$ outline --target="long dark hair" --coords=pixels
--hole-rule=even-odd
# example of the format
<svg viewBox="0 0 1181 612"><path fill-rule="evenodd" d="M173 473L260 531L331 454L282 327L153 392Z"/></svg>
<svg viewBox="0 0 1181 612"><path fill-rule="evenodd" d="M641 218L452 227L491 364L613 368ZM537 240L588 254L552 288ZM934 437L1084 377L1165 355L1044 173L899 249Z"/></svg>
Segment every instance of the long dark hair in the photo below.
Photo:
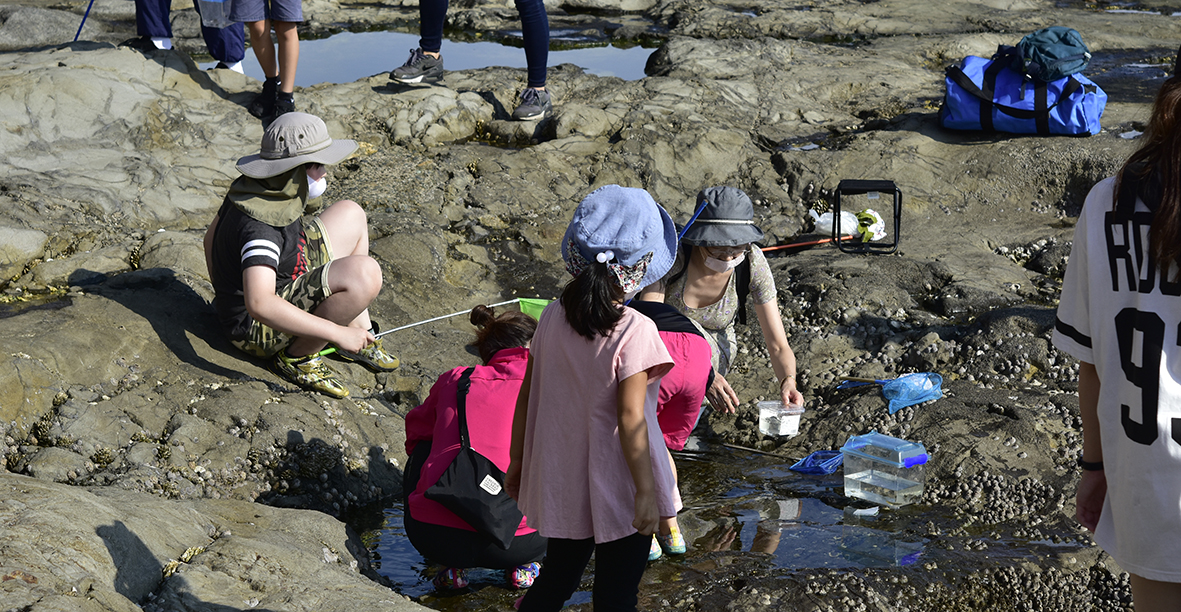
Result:
<svg viewBox="0 0 1181 612"><path fill-rule="evenodd" d="M568 324L580 335L592 341L598 335L608 337L623 314L615 301L623 297L623 291L613 280L605 263L591 263L581 273L566 284L559 299L564 309Z"/></svg>
<svg viewBox="0 0 1181 612"><path fill-rule="evenodd" d="M1150 254L1163 270L1173 263L1181 270L1181 130L1181 75L1175 74L1161 86L1155 99L1151 116L1143 134L1144 143L1125 163L1118 176L1115 192L1117 201L1121 183L1128 181L1143 186L1159 186L1159 201L1155 210L1150 232ZM1146 193L1142 187L1139 192Z"/></svg>
<svg viewBox="0 0 1181 612"><path fill-rule="evenodd" d="M492 309L484 305L479 305L471 311L469 321L477 327L477 337L473 344L477 349L485 366L489 363L497 351L506 348L524 347L528 344L536 331L537 323L531 316L519 311L506 311L497 316Z"/></svg>

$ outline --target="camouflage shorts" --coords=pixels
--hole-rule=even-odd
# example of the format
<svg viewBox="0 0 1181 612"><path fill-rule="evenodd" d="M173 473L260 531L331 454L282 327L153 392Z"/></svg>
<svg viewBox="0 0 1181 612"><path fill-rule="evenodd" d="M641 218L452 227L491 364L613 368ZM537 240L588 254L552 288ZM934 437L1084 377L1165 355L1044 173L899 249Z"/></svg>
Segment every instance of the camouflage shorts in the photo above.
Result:
<svg viewBox="0 0 1181 612"><path fill-rule="evenodd" d="M308 271L275 292L278 296L305 311L310 312L331 295L328 278L332 257L332 251L330 241L320 218L316 217L304 222L304 235L306 239L304 250ZM287 346L293 340L291 336L268 327L255 320L251 322L248 338L233 341L234 346L254 356L268 358Z"/></svg>

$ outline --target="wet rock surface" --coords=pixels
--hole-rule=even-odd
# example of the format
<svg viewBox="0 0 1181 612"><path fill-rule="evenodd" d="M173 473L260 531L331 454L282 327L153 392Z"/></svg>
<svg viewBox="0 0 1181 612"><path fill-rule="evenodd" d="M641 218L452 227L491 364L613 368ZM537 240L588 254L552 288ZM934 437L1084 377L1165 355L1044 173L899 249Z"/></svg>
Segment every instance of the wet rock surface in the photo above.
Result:
<svg viewBox="0 0 1181 612"><path fill-rule="evenodd" d="M525 71L499 68L449 72L438 86L400 88L381 75L347 84L297 88L297 105L326 119L333 136L361 141L360 153L330 171L327 199L351 198L364 205L386 285L371 312L387 328L514 297L555 297L565 279L557 245L574 206L590 190L609 183L645 187L682 222L701 187L729 183L750 193L768 246L814 237L808 210L829 210L841 178L893 179L904 193L900 246L896 255L852 256L828 246L768 252L807 403L798 437L774 440L758 434L754 402L776 388L754 316L729 379L745 403L736 416L704 416L703 438L767 453L757 469L767 470L871 430L924 442L932 454L923 501L887 516L893 531L925 544L920 562L903 567L815 568L794 559L724 545L727 516L715 483L742 483L741 469L714 480L705 460L682 471L685 496L704 505L681 518L693 549L684 561L655 563L641 593L649 609L1123 610L1129 603L1127 578L1072 521L1078 450L1077 365L1048 344L1074 220L1089 186L1113 172L1138 143L1120 135L1140 129L1176 46L1175 1L1138 13L1111 13L1090 5L1031 0L930 3L887 0L743 4L667 1L552 4L551 27L584 29L592 39L659 45L640 81L596 77L568 64L549 69L556 115L539 123L508 122ZM114 45L134 35L131 2L96 0L78 43L69 43L87 6L80 2L22 2L0 6L0 166L0 469L0 518L29 526L0 535L0 592L19 609L56 609L55 597L77 598L92 610L302 609L294 585L383 609L414 608L373 574L345 522L357 509L391 502L399 491L404 435L400 416L421 401L439 372L476 359L464 349L472 334L462 317L396 332L385 340L403 365L390 375L335 361L353 395L338 401L296 390L229 346L215 326L200 241L241 156L256 151L263 126L244 110L259 83L227 70L201 71L191 57L202 49L192 9L175 7L176 50L143 53ZM968 54L984 55L1050 23L1076 27L1096 55L1089 75L1111 95L1100 134L1082 140L943 132L936 123L944 67ZM310 37L349 28L414 28L414 4L318 1L304 4ZM878 386L836 390L841 375L886 379L917 370L943 376L944 398L889 414ZM448 18L455 35L511 41L517 18L511 3L455 3ZM833 489L784 476L768 487L840 510L850 505ZM135 536L153 559L134 580L123 578L126 537ZM75 555L73 532L89 542L88 562L61 570L52 555ZM80 510L33 520L29 496ZM249 523L260 541L239 547L206 526L239 534ZM484 601L473 594L430 604L474 610ZM245 597L244 584L290 595ZM341 574L295 570L315 560Z"/></svg>

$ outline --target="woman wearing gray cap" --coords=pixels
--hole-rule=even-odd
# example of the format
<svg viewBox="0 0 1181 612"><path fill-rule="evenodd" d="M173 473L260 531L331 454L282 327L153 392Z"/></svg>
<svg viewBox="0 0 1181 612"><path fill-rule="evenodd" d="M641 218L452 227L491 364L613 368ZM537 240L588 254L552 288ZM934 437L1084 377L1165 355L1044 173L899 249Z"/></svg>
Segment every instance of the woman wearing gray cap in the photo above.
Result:
<svg viewBox="0 0 1181 612"><path fill-rule="evenodd" d="M745 323L745 297L749 295L760 324L773 369L779 381L781 398L784 403L802 405L803 397L797 389L795 356L787 340L779 310L773 276L761 250L752 243L763 238L763 233L753 222L753 205L749 197L737 188L722 186L704 189L698 195L694 216L682 232L680 249L673 267L662 280L642 290L640 300L663 301L677 308L702 329L712 348L712 362L716 375L706 395L712 407L726 413L734 413L739 403L738 397L725 378L737 349L735 322Z"/></svg>

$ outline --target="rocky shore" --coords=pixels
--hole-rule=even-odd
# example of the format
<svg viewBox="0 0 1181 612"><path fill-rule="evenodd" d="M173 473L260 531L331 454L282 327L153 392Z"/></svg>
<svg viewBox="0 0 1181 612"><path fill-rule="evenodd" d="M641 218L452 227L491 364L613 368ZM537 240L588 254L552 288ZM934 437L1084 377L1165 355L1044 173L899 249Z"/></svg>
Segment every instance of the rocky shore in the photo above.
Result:
<svg viewBox="0 0 1181 612"><path fill-rule="evenodd" d="M1089 186L1113 172L1129 153L1176 50L1180 2L1169 0L1114 13L1091 4L1042 0L947 1L799 1L572 0L549 4L552 28L578 28L594 41L659 45L639 82L593 76L568 63L549 70L556 115L537 124L507 121L525 71L499 68L451 72L436 86L397 88L382 74L347 84L298 88L299 109L323 116L334 136L361 141L359 154L330 171L328 198L357 200L369 213L372 250L386 278L372 314L387 328L514 297L555 297L565 279L557 246L571 212L583 195L606 183L645 187L683 223L700 187L728 183L751 193L769 247L811 237L810 209L827 210L841 179L893 179L904 193L900 249L891 256L844 255L830 245L768 253L808 404L799 435L781 442L758 434L753 401L774 391L774 377L754 323L730 379L745 404L737 416L705 418L704 436L794 458L871 430L923 441L932 452L927 491L908 529L928 542L928 561L901 568L817 571L777 567L755 552L706 552L641 589L647 609L712 610L1123 610L1130 601L1126 577L1072 520L1080 436L1076 390L1077 364L1051 347L1049 337L1075 219ZM227 70L202 71L191 57L202 50L192 9L176 5L177 50L145 53L115 46L135 34L131 1L95 0L78 42L70 43L88 3L35 0L0 5L0 522L0 610L409 610L422 608L384 584L347 519L355 509L396 499L404 459L402 415L421 401L439 372L476 359L464 349L472 334L463 317L401 331L386 340L404 365L386 376L339 362L353 396L335 400L295 390L228 345L215 326L200 240L243 155L256 151L263 126L244 110L259 83ZM1078 139L950 133L936 125L945 67L967 54L984 56L1042 26L1078 28L1095 56L1087 74L1110 94L1100 135ZM415 3L310 1L304 3L308 36L355 29L414 28ZM840 375L887 378L914 370L942 374L944 398L889 415L878 388L835 390ZM511 2L456 2L448 27L510 41L517 17ZM1036 562L1004 551L1009 537L1061 546ZM712 525L686 516L691 542Z"/></svg>

